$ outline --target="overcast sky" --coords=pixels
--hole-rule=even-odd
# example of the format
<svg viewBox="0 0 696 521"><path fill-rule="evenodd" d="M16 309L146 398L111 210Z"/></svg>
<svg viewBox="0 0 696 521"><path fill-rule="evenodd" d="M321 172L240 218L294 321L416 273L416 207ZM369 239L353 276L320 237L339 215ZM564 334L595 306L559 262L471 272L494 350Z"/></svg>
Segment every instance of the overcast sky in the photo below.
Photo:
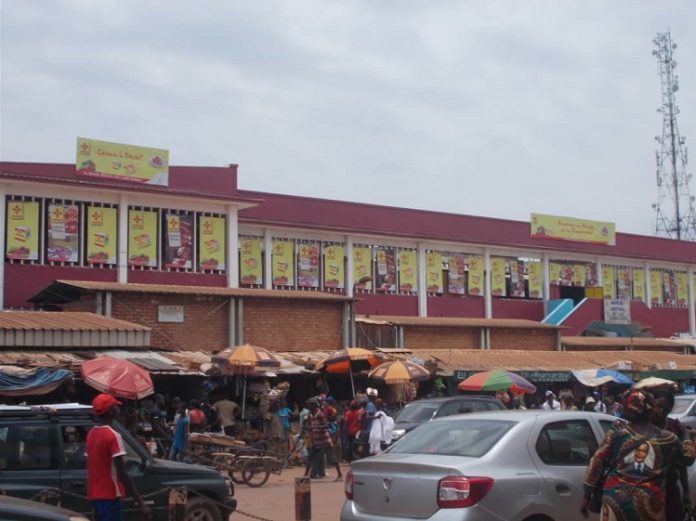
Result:
<svg viewBox="0 0 696 521"><path fill-rule="evenodd" d="M173 165L239 166L239 188L527 220L531 211L617 222L617 230L652 234L654 225L656 135L661 134L660 85L652 41L657 32L672 30L681 88L677 95L681 135L696 138L696 1L608 1L280 0L276 1L0 0L1 42L0 154L3 161L75 162L76 136L169 149Z"/></svg>

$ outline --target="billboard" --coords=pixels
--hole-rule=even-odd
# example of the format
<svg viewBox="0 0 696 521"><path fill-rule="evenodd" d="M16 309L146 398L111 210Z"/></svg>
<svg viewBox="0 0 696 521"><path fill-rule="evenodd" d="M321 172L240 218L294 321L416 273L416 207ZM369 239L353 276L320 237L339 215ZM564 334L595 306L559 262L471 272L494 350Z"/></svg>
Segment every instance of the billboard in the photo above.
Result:
<svg viewBox="0 0 696 521"><path fill-rule="evenodd" d="M168 186L169 151L163 149L149 148L77 137L76 174L80 176L115 179L116 180L162 186Z"/></svg>
<svg viewBox="0 0 696 521"><path fill-rule="evenodd" d="M425 257L426 265L426 281L427 291L431 293L443 293L443 281L442 258L442 254L437 252L428 252Z"/></svg>
<svg viewBox="0 0 696 521"><path fill-rule="evenodd" d="M157 267L158 239L157 241L158 219L157 212L141 210L130 209L128 213L128 266Z"/></svg>
<svg viewBox="0 0 696 521"><path fill-rule="evenodd" d="M224 217L204 216L199 217L199 243L198 247L199 267L202 270L219 270L224 271L226 268L225 260L226 256L226 223Z"/></svg>
<svg viewBox="0 0 696 521"><path fill-rule="evenodd" d="M370 280L361 284L357 283L362 279L373 278L373 274L372 251L370 247L357 246L353 248L353 279L357 289L372 290L372 281Z"/></svg>
<svg viewBox="0 0 696 521"><path fill-rule="evenodd" d="M193 215L184 214L166 213L164 225L165 232L164 243L163 268L172 268L191 269L193 266L192 254L193 246Z"/></svg>
<svg viewBox="0 0 696 521"><path fill-rule="evenodd" d="M417 256L416 251L410 250L403 250L399 252L398 259L399 287L399 292L415 292L418 290L417 275Z"/></svg>
<svg viewBox="0 0 696 521"><path fill-rule="evenodd" d="M39 225L40 221L39 210L39 202L11 201L7 201L7 228L6 255L8 259L25 260L39 260Z"/></svg>
<svg viewBox="0 0 696 521"><path fill-rule="evenodd" d="M240 239L239 243L240 257L240 283L246 285L263 284L263 270L262 241L259 239Z"/></svg>
<svg viewBox="0 0 696 521"><path fill-rule="evenodd" d="M615 223L586 220L582 220L573 218L532 213L531 216L531 238L554 239L602 244L614 246L616 243Z"/></svg>
<svg viewBox="0 0 696 521"><path fill-rule="evenodd" d="M320 243L315 241L310 242L305 242L298 244L297 273L297 283L298 287L315 288L319 288L320 272Z"/></svg>
<svg viewBox="0 0 696 521"><path fill-rule="evenodd" d="M47 216L47 237L46 260L50 262L78 262L79 258L79 206L75 204L68 204L59 202L49 204Z"/></svg>
<svg viewBox="0 0 696 521"><path fill-rule="evenodd" d="M344 263L344 248L342 245L332 244L324 248L324 286L327 288L332 288L343 289L345 286Z"/></svg>
<svg viewBox="0 0 696 521"><path fill-rule="evenodd" d="M272 246L273 253L272 258L272 283L276 286L294 286L294 270L295 266L294 257L294 243L290 241L274 240Z"/></svg>
<svg viewBox="0 0 696 521"><path fill-rule="evenodd" d="M87 230L86 242L87 246L86 259L88 263L92 265L107 264L116 264L117 248L117 209L113 208L88 206L86 210Z"/></svg>

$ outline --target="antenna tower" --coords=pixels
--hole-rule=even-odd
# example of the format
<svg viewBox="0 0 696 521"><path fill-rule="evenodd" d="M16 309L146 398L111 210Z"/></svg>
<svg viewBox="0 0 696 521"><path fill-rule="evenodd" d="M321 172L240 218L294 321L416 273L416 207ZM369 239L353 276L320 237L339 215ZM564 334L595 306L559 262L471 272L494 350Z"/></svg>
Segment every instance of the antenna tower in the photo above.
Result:
<svg viewBox="0 0 696 521"><path fill-rule="evenodd" d="M661 81L661 106L656 110L662 114L662 135L655 138L660 148L656 151L658 200L653 206L656 211L656 235L681 240L696 240L696 213L694 209L694 197L690 196L689 183L691 176L687 172L687 149L685 145L685 137L680 136L677 123L678 108L674 95L679 90L678 77L674 72L677 63L673 58L673 51L678 47L672 41L670 32L657 34L653 42L657 48L652 53L657 59L659 73Z"/></svg>

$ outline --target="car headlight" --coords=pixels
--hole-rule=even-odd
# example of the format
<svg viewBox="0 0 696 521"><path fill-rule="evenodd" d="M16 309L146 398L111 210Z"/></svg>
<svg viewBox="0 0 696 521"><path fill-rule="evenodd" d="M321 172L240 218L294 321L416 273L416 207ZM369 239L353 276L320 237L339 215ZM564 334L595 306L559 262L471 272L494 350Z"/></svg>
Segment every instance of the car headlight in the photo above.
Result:
<svg viewBox="0 0 696 521"><path fill-rule="evenodd" d="M395 441L402 437L406 432L405 429L396 429L392 431L392 441Z"/></svg>

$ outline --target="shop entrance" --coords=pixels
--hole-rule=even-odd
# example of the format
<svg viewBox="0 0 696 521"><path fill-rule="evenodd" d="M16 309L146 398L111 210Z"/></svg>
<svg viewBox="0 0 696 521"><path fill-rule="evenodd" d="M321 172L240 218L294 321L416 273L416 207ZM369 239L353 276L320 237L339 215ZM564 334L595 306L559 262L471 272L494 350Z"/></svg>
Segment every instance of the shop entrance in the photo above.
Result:
<svg viewBox="0 0 696 521"><path fill-rule="evenodd" d="M576 286L560 286L560 298L565 299L569 299L573 300L575 306L576 305L583 300L586 296L584 287Z"/></svg>

